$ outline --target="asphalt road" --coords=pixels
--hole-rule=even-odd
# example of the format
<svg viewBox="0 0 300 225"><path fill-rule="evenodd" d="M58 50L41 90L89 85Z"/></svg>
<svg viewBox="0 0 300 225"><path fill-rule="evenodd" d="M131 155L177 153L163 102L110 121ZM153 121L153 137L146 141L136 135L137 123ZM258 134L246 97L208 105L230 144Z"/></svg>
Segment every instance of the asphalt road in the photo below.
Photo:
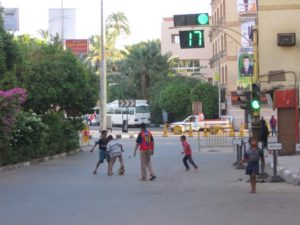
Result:
<svg viewBox="0 0 300 225"><path fill-rule="evenodd" d="M204 148L199 152L195 150L193 154L194 161L198 164L200 170L186 172L182 163L181 147L177 137L156 137L156 150L153 160L153 166L157 176L157 180L144 182L137 180L140 174L139 163L139 158L127 158L134 148L134 139L124 139L120 140L126 149L124 154L126 171L124 176L115 175L111 177L106 176L106 164L101 166L98 175L93 175L92 172L98 157L97 151L93 153L88 152L91 146L85 147L83 151L74 155L28 167L0 173L0 225L154 225L180 225L185 224L194 225L254 225L295 225L299 223L300 188L286 183L259 183L257 187L258 194L248 194L250 187L243 170L237 170L232 167L235 157L235 152L230 148L220 148L214 149ZM196 150L197 141L195 137L189 141ZM118 166L117 161L115 171Z"/></svg>

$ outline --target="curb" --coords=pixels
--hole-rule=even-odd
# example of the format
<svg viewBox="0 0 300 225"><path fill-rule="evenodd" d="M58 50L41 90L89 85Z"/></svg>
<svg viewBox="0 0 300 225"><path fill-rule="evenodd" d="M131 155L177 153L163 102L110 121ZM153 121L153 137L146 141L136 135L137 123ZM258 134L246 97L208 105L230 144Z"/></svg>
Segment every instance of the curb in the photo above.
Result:
<svg viewBox="0 0 300 225"><path fill-rule="evenodd" d="M28 167L34 165L41 164L39 163L45 162L56 159L62 158L68 156L73 155L77 153L82 151L83 150L79 148L79 149L74 150L69 152L62 153L54 155L48 156L41 158L30 160L32 161L23 162L15 164L2 167L0 167L0 172L4 172L20 168Z"/></svg>
<svg viewBox="0 0 300 225"><path fill-rule="evenodd" d="M277 168L277 172L285 181L286 182L290 184L300 185L300 174L298 174L289 170L286 168L278 166ZM273 163L271 162L267 162L266 165L268 168L273 170Z"/></svg>

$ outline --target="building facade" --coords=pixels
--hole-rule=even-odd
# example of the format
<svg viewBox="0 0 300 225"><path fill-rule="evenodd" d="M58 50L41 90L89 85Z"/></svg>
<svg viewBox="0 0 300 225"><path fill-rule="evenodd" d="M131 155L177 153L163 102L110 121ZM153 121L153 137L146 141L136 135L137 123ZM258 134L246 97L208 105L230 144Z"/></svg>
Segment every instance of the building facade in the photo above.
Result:
<svg viewBox="0 0 300 225"><path fill-rule="evenodd" d="M210 61L214 76L214 81L220 82L223 95L221 100L222 102L222 114L226 114L234 116L235 120L235 124L239 123L244 120L244 113L236 103L235 101L232 101L232 92L237 91L238 71L238 54L242 46L241 43L241 32L240 27L241 23L237 8L237 0L211 0L212 10L212 21L210 35L212 46L213 55Z"/></svg>
<svg viewBox="0 0 300 225"><path fill-rule="evenodd" d="M300 28L299 24L300 18L300 0L260 0L258 7L258 49L259 75L262 91L272 93L275 107L277 108L278 126L278 142L282 143L283 147L282 154L290 155L295 153L295 146L299 141L299 89L298 85L300 70Z"/></svg>
<svg viewBox="0 0 300 225"><path fill-rule="evenodd" d="M176 69L178 73L188 76L196 76L201 79L205 81L210 81L212 78L212 71L210 65L210 60L212 56L212 47L209 38L209 27L201 27L201 30L204 30L204 48L197 48L181 49L179 35L179 31L199 29L199 27L195 28L189 27L174 27L174 23L173 18L169 17L163 19L161 27L161 50L162 54L171 53L174 57L178 58Z"/></svg>

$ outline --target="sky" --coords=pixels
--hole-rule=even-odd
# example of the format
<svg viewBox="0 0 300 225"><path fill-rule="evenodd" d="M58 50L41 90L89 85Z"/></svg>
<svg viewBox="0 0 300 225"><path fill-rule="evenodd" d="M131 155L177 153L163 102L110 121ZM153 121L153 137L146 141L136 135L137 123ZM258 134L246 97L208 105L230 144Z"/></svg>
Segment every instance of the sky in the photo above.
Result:
<svg viewBox="0 0 300 225"><path fill-rule="evenodd" d="M124 44L132 44L147 40L160 39L161 28L161 24L164 17L172 17L176 14L189 14L206 12L211 13L210 0L103 0L104 4L104 18L107 18L108 15L112 13L123 12L128 19L131 32L130 37L123 37L121 41ZM48 30L48 8L60 8L62 1L64 8L76 8L77 23L76 32L77 38L87 38L94 34L100 34L100 0L0 0L0 2L4 8L19 8L19 20L20 32L16 33L17 34L27 33L32 35L38 37L37 29Z"/></svg>

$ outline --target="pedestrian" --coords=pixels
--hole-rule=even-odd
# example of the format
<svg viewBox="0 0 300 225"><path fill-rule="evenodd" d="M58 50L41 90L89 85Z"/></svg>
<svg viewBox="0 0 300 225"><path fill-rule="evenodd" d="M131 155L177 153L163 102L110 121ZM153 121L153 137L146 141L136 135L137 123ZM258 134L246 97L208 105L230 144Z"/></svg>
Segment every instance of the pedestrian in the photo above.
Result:
<svg viewBox="0 0 300 225"><path fill-rule="evenodd" d="M109 134L108 138L107 151L110 156L110 161L108 169L108 176L112 176L113 174L113 167L116 160L118 158L120 163L119 174L119 175L123 175L125 171L124 163L122 155L123 150L123 146L115 140L113 140L113 136Z"/></svg>
<svg viewBox="0 0 300 225"><path fill-rule="evenodd" d="M246 168L246 175L250 175L251 191L248 193L256 193L256 176L259 175L259 159L261 159L262 167L263 168L265 167L265 163L264 156L262 149L259 149L258 146L258 142L254 137L250 137L249 140L250 145L249 149L245 152L244 157L239 163L241 165L242 163L247 161L248 162Z"/></svg>
<svg viewBox="0 0 300 225"><path fill-rule="evenodd" d="M272 136L277 135L277 130L276 129L277 125L277 121L275 117L273 116L275 115L272 115L270 121L269 122L272 134Z"/></svg>
<svg viewBox="0 0 300 225"><path fill-rule="evenodd" d="M108 156L106 149L107 151L107 145L108 141L107 136L107 132L108 131L104 130L102 132L101 130L101 135L99 140L95 142L95 143L90 152L93 152L96 146L99 145L99 160L98 160L95 168L93 172L93 174L97 175L97 170L101 163L104 163L105 158L107 162L109 165L110 159L109 154Z"/></svg>
<svg viewBox="0 0 300 225"><path fill-rule="evenodd" d="M184 136L183 134L180 138L181 144L182 142L182 147L183 149L182 154L184 154L184 156L182 160L183 160L183 163L186 169L186 171L189 171L190 168L187 162L188 162L192 165L195 170L199 169L198 168L198 167L194 162L192 158L192 150L190 144L187 142L185 134Z"/></svg>
<svg viewBox="0 0 300 225"><path fill-rule="evenodd" d="M268 126L267 128L266 122L263 118L260 123L260 129L259 134L260 140L262 143L262 149L268 148L267 147L268 137L269 133Z"/></svg>
<svg viewBox="0 0 300 225"><path fill-rule="evenodd" d="M147 169L150 175L150 181L151 181L157 178L156 177L153 171L151 160L151 156L155 155L154 154L154 141L153 136L150 131L149 132L146 128L146 124L142 123L141 126L141 131L138 135L137 139L136 140L136 144L133 155L135 158L137 150L139 147L141 166L141 175L140 180L142 181L146 181L147 179Z"/></svg>

